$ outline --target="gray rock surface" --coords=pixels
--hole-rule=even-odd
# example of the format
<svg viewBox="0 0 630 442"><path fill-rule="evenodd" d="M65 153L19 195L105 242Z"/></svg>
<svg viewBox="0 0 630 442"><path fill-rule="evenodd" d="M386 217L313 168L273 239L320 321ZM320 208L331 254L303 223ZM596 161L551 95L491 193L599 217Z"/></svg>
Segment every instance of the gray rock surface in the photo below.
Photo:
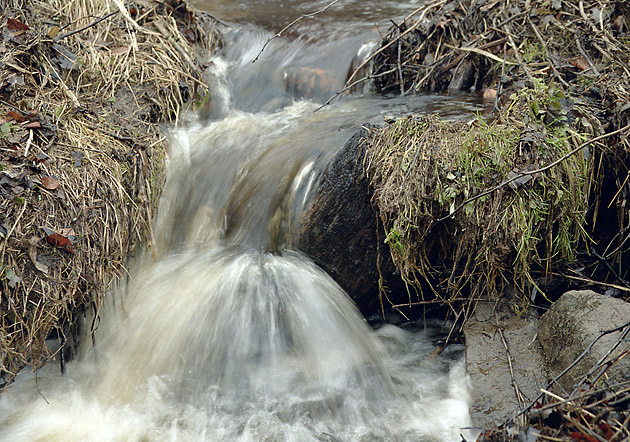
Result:
<svg viewBox="0 0 630 442"><path fill-rule="evenodd" d="M542 356L536 337L538 316L534 313L519 317L508 311L496 312L493 306L488 303L479 303L472 318L469 319L464 329L466 348L466 368L472 384L472 402L470 410L473 426L480 430L486 430L515 417L518 411L529 405L546 385L547 379Z"/></svg>
<svg viewBox="0 0 630 442"><path fill-rule="evenodd" d="M391 289L403 285L390 258L389 249L377 232L379 228L377 215L371 205L369 184L363 170L362 161L364 149L361 141L367 134L367 129L361 128L345 145L330 165L312 203L302 216L299 249L308 255L335 280L352 298L365 314L378 309L379 301L379 277L377 261L380 253L382 258L381 271Z"/></svg>
<svg viewBox="0 0 630 442"><path fill-rule="evenodd" d="M621 326L630 321L630 304L622 300L598 294L590 290L566 292L542 317L539 324L538 339L542 346L551 376L555 377L579 357L604 330L608 330ZM604 357L620 338L622 332L618 331L601 337L579 363L558 381L569 394L586 373ZM626 357L612 365L605 377L612 381L630 379L630 358ZM630 341L627 337L624 343L606 359L610 361L629 349Z"/></svg>

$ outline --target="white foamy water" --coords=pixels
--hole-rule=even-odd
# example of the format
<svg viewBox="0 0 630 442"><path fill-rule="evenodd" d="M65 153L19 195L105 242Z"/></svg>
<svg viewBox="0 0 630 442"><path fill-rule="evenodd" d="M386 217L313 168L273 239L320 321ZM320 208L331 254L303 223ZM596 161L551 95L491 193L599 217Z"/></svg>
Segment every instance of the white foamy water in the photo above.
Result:
<svg viewBox="0 0 630 442"><path fill-rule="evenodd" d="M139 440L262 441L370 440L375 441L457 440L468 424L467 395L460 350L455 348L437 358L429 356L433 348L424 332L410 332L388 325L373 333L345 294L329 277L299 254L279 256L247 250L218 248L210 251L175 254L149 267L127 289L127 294L117 307L117 315L104 321L96 349L87 347L81 360L70 365L64 379L55 373L57 367L50 366L36 378L22 379L0 400L0 439L21 441L50 440Z"/></svg>
<svg viewBox="0 0 630 442"><path fill-rule="evenodd" d="M167 180L155 226L157 256L148 252L129 264L130 277L109 293L101 313L94 347L89 336L84 338L78 359L68 364L65 377L53 362L36 374L22 374L0 398L0 441L459 441L463 435L469 438L468 391L463 365L463 348L454 344L436 357L431 342L440 336L437 326L403 329L388 325L372 331L346 293L325 273L295 249L299 219L332 156L364 121L380 122L384 114L454 108L456 113L476 106L453 97L433 96L401 99L367 96L350 98L314 113L325 95L300 97L282 85L283 72L297 62L321 63L342 78L350 63L328 55L315 57L306 49L333 51L338 46L356 54L365 43L350 31L347 39L320 31L316 42L301 39L273 41L276 51L261 56L261 68L251 69L251 60L268 35L259 29L233 27L224 53L210 62L209 74L216 83L212 107L196 123L172 133Z"/></svg>

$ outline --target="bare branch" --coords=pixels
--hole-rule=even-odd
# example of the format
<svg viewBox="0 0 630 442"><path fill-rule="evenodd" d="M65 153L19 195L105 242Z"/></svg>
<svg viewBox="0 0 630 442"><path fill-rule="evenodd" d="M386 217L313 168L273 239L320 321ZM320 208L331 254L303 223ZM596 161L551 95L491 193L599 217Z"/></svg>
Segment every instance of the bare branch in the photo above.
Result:
<svg viewBox="0 0 630 442"><path fill-rule="evenodd" d="M267 40L257 55L252 62L253 64L257 61L259 57L270 42L274 39L282 36L285 31L286 31L294 25L299 22L306 18L311 18L324 12L340 0L334 0L323 8L313 13L303 14L273 36Z"/></svg>
<svg viewBox="0 0 630 442"><path fill-rule="evenodd" d="M601 140L621 133L630 130L630 124L625 126L612 132L607 133L594 138L583 143L565 155L553 162L541 168L534 170L522 172L494 187L466 200L459 205L453 212L446 216L437 220L437 223L453 217L455 213L456 213L468 204L486 195L490 194L523 177L529 175L534 175L548 170L572 156L583 149L585 147Z"/></svg>

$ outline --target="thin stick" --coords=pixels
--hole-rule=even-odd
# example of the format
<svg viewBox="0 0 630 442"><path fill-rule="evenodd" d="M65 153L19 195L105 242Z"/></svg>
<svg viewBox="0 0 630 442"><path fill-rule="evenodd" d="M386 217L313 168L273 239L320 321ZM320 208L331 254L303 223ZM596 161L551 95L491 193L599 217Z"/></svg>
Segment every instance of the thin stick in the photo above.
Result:
<svg viewBox="0 0 630 442"><path fill-rule="evenodd" d="M525 400L515 378L514 373L511 353L507 341L499 324L498 318L496 318L497 324L496 326L500 336L503 345L506 351L506 355L512 383L514 390L516 398L521 408L525 406ZM495 314L496 317L496 311Z"/></svg>
<svg viewBox="0 0 630 442"><path fill-rule="evenodd" d="M17 226L25 210L27 205L27 201L24 201L22 208L14 223L11 228L7 233L2 249L2 253L0 257L0 268L2 268L4 263L4 259L6 248L7 248L9 239L11 235Z"/></svg>
<svg viewBox="0 0 630 442"><path fill-rule="evenodd" d="M630 129L630 124L609 133L601 135L585 142L557 160L541 168L535 170L522 172L496 186L473 197L469 198L462 203L450 214L437 220L436 222L441 222L452 217L466 205L486 195L490 194L523 177L529 175L533 175L544 172L552 168L558 164L569 158L587 146L601 140L618 134Z"/></svg>
<svg viewBox="0 0 630 442"><path fill-rule="evenodd" d="M54 38L55 41L59 41L64 39L70 36L81 32L92 27L109 18L119 13L121 11L116 10L100 18L89 24L78 29L64 34L60 36Z"/></svg>
<svg viewBox="0 0 630 442"><path fill-rule="evenodd" d="M313 13L303 14L273 36L267 40L257 55L253 60L252 63L256 62L269 43L276 38L281 37L285 31L286 31L294 25L299 22L306 18L310 18L320 14L324 12L340 0L334 0L323 8Z"/></svg>
<svg viewBox="0 0 630 442"><path fill-rule="evenodd" d="M482 49L475 47L457 47L449 44L445 44L445 46L451 49L462 51L470 52L485 56L490 59L499 63L511 65L515 65L515 63L508 61L497 56L496 55Z"/></svg>
<svg viewBox="0 0 630 442"><path fill-rule="evenodd" d="M398 25L397 28L398 35L397 42L397 65L399 78L400 94L401 97L405 95L404 84L403 74L401 64L401 47L400 32L400 28Z"/></svg>
<svg viewBox="0 0 630 442"><path fill-rule="evenodd" d="M630 289L626 287L614 284L597 281L589 278L573 276L560 273L550 273L553 275L563 277L569 279L588 283L616 289L626 292L630 292Z"/></svg>
<svg viewBox="0 0 630 442"><path fill-rule="evenodd" d="M395 68L389 70L379 74L375 75L368 75L361 78L346 86L342 89L338 91L323 104L313 111L316 112L328 105L336 98L345 92L351 89L355 86L365 81L395 72Z"/></svg>
<svg viewBox="0 0 630 442"><path fill-rule="evenodd" d="M548 383L547 390L576 365L588 354L596 343L604 336L624 329L625 328L630 326L630 322L626 322L626 323L618 327L611 329L602 331L576 359L560 373L556 376ZM524 409L519 412L518 417L527 412L548 392L542 389L541 390L542 392Z"/></svg>

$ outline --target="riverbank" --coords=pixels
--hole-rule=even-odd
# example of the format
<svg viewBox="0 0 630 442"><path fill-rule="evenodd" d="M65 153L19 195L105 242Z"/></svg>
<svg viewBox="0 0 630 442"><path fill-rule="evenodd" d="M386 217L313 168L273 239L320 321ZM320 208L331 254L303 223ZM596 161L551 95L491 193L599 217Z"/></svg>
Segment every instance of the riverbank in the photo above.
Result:
<svg viewBox="0 0 630 442"><path fill-rule="evenodd" d="M454 283L459 276L483 275L480 291L501 290L504 270L514 274L512 284L519 293L533 283L538 291L546 291L541 277L549 278L551 272L566 271L562 266L584 258L603 259L613 268L624 261L619 245L629 225L625 196L630 108L630 85L628 27L630 12L625 1L574 5L563 2L495 2L482 6L473 1L456 4L438 0L422 6L384 36L380 48L370 57L375 69L368 77L381 93L409 95L422 92L466 90L480 95L495 110L490 118L471 118L468 126L415 117L399 119L383 129L373 130L367 141L372 150L366 154L367 171L374 189L375 201L390 242L394 260L409 283L419 274L425 279L440 279L444 290L458 293L462 285ZM621 270L619 275L589 274L585 282L622 283L626 269ZM456 244L433 246L426 233L445 228L445 235ZM468 268L448 276L452 268ZM596 253L588 250L596 242ZM511 215L504 211L517 206Z"/></svg>
<svg viewBox="0 0 630 442"><path fill-rule="evenodd" d="M97 313L108 286L124 275L126 259L140 243L152 247L152 220L164 181L166 137L161 133L161 123L179 124L186 106L207 96L208 88L203 79L204 64L219 39L212 19L182 1L140 2L130 9L115 2L93 2L9 2L0 19L3 38L0 47L0 212L4 213L0 226L0 361L1 383L7 383L27 364L37 369L54 357L63 361L63 353L52 354L44 342L55 331L61 343L73 341L78 316L90 305Z"/></svg>
<svg viewBox="0 0 630 442"><path fill-rule="evenodd" d="M569 288L590 288L627 302L629 292L626 240L630 221L627 209L630 134L629 8L626 2L511 1L427 2L386 33L379 48L369 59L375 65L369 76L351 75L346 87L370 80L382 94L407 95L426 92L466 90L480 95L494 109L492 118L472 117L467 125L414 115L389 119L387 127L371 130L364 142L366 153L363 163L391 257L409 288L409 302L392 306L408 313L410 308L422 311L432 305L447 305L456 332L482 329L478 356L490 350L484 339L499 335L497 358L505 359L506 386L517 399L515 418L481 435L483 440L527 440L540 437L549 440L615 440L627 437L628 414L616 405L628 400L626 383L600 377L620 359L595 363L578 388L565 390L556 383L573 366L566 360L566 371L551 380L539 397L524 397L518 383L525 382L515 348L532 353L538 318ZM510 341L509 317L525 321L529 338L524 346ZM485 322L475 322L474 313L478 302L495 304ZM567 331L566 342L589 341L578 329ZM480 366L479 372L496 384L497 372ZM582 359L594 342L578 351L574 365ZM546 347L544 356L548 364L557 364ZM628 350L619 336L613 346ZM599 330L607 329L606 321L599 323ZM593 312L593 321L602 320ZM481 411L487 414L492 404Z"/></svg>

